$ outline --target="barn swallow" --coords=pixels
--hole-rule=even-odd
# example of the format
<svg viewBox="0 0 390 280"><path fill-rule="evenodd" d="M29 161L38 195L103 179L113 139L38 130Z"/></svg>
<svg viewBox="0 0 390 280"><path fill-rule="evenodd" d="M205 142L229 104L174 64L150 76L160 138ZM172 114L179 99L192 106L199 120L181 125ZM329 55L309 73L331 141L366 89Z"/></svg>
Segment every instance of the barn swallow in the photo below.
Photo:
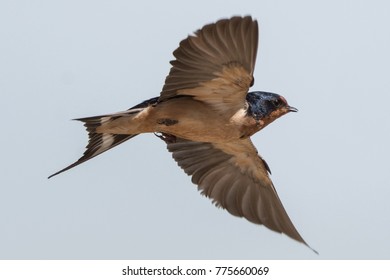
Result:
<svg viewBox="0 0 390 280"><path fill-rule="evenodd" d="M274 231L285 234L309 247L293 225L280 200L269 175L270 169L253 144L250 137L278 118L290 112L297 112L296 108L289 106L285 98L275 93L259 91L247 92L254 83L253 75L257 53L258 39L258 23L249 16L219 20L213 24L208 24L183 40L173 54L175 58L160 95L145 101L125 111L105 115L76 119L83 122L89 135L89 141L83 156L76 162L53 174L49 178L76 166L142 133L153 133L166 142L168 150L181 168L190 176L203 195L210 198L215 205L225 209L232 215L245 218L252 223L263 225Z"/></svg>

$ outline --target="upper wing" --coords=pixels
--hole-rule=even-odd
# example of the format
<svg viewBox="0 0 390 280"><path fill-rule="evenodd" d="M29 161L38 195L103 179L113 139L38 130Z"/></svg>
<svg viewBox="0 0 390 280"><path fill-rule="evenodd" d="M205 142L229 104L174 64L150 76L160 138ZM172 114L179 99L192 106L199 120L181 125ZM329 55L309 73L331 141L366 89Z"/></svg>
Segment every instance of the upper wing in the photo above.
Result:
<svg viewBox="0 0 390 280"><path fill-rule="evenodd" d="M208 103L223 110L235 105L240 106L245 102L245 97L249 88L253 83L253 74L257 52L258 38L258 26L257 21L248 16L246 17L234 17L230 19L225 19L205 26L181 42L179 47L173 53L176 59L171 61L172 67L167 77L160 97L160 101L171 98L176 95L189 95L194 96L194 99Z"/></svg>
<svg viewBox="0 0 390 280"><path fill-rule="evenodd" d="M235 216L244 217L251 222L264 225L270 229L287 235L294 239L307 245L294 226L285 210L267 173L267 165L258 154L250 139L240 140L236 142L219 144L195 142L180 139L173 143L168 143L168 150L173 153L173 157L184 170L187 174L192 176L192 182L196 184L203 194L211 198L216 205L225 209Z"/></svg>

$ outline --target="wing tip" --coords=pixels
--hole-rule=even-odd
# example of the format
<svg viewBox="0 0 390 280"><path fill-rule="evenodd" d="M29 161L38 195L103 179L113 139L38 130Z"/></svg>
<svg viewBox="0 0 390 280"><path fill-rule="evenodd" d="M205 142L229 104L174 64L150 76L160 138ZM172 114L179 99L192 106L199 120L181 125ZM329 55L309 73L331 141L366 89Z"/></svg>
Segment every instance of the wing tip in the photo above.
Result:
<svg viewBox="0 0 390 280"><path fill-rule="evenodd" d="M317 255L319 255L319 252L313 248L308 245L307 246Z"/></svg>

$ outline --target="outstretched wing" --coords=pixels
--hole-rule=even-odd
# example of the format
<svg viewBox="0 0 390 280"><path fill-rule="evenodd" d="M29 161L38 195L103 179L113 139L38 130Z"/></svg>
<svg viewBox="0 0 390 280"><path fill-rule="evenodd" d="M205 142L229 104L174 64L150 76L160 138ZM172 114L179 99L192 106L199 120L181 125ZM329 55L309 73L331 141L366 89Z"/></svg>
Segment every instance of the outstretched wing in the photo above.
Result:
<svg viewBox="0 0 390 280"><path fill-rule="evenodd" d="M221 110L230 110L237 106L242 107L245 101L245 97L249 88L253 83L253 73L256 59L258 40L258 26L257 21L248 16L246 17L234 17L230 19L225 19L205 26L181 42L179 47L173 53L176 59L171 61L172 67L169 74L166 79L159 101L171 98L177 95L189 95L194 97L194 99L205 102Z"/></svg>
<svg viewBox="0 0 390 280"><path fill-rule="evenodd" d="M192 176L192 182L198 185L198 187L202 194L212 199L215 204L225 209L234 216L243 217L256 224L261 224L276 232L283 233L294 239L307 245L307 244L298 232L287 214L267 173L268 168L265 162L258 154L256 149L249 138L235 142L222 144L195 142L177 138L176 142L168 143L168 149L173 155L178 164L188 175Z"/></svg>

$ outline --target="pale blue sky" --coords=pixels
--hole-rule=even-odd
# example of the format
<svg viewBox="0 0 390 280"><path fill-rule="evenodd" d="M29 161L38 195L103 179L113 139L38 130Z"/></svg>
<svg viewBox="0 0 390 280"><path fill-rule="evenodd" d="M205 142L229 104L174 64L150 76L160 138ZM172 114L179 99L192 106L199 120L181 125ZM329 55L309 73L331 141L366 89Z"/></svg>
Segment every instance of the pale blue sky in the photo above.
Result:
<svg viewBox="0 0 390 280"><path fill-rule="evenodd" d="M388 259L390 255L390 176L389 167L390 117L389 103L390 99L390 7L387 1L256 1L4 1L0 1L0 81L2 132L0 139L1 166L0 187L0 259L7 259L249 259ZM273 171L272 178L284 205L297 228L309 244L321 253L319 257L304 246L284 236L230 215L225 211L215 208L208 199L201 197L191 181L172 159L163 142L152 135L140 136L85 164L47 181L47 176L76 160L83 153L87 137L82 125L69 119L119 111L159 94L169 70L172 52L187 35L206 24L222 18L249 14L259 20L260 40L254 90L264 90L282 94L300 113L285 116L254 136L252 140Z"/></svg>

